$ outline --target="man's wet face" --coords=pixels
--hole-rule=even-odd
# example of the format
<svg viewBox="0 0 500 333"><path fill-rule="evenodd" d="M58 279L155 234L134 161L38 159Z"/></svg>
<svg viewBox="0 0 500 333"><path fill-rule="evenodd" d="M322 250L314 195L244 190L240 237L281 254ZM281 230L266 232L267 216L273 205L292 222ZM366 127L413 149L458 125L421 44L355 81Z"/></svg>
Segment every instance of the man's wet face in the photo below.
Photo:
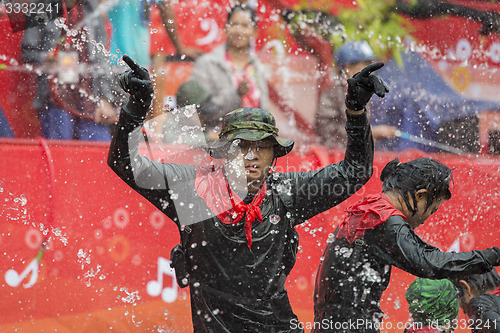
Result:
<svg viewBox="0 0 500 333"><path fill-rule="evenodd" d="M270 168L273 162L274 156L274 148L275 142L271 137L260 141L238 140L234 140L228 152L229 165L233 172L246 176L248 187L248 191L252 192L257 191Z"/></svg>

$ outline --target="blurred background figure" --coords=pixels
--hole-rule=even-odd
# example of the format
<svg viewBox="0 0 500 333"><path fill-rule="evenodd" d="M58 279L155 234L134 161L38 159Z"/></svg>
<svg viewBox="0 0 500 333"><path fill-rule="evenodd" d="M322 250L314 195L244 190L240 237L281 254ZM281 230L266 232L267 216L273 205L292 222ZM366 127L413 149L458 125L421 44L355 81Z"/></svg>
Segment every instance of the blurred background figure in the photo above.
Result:
<svg viewBox="0 0 500 333"><path fill-rule="evenodd" d="M218 110L205 117L207 127L208 137L214 139L220 129L216 125L225 114L240 107L256 107L268 110L269 104L267 82L262 65L253 51L253 45L257 30L255 11L244 4L236 4L229 12L225 28L227 39L225 43L216 47L213 51L198 58L193 69L190 80L199 83L211 96L210 101L217 106Z"/></svg>
<svg viewBox="0 0 500 333"><path fill-rule="evenodd" d="M64 1L67 31L56 26L55 22L51 21L46 24L33 27L25 31L21 47L21 60L25 63L39 65L44 73L38 76L34 106L40 118L42 133L45 138L69 140L73 139L103 141L110 141L110 130L109 125L115 122L117 118L115 111L112 106L113 96L111 86L111 76L107 67L105 55L102 50L107 45L108 37L105 28L104 16L94 13L98 4L97 0Z"/></svg>
<svg viewBox="0 0 500 333"><path fill-rule="evenodd" d="M315 119L315 129L321 143L325 145L329 148L337 148L341 150L345 148L347 136L345 130L345 102L344 100L347 89L345 83L348 77L352 76L377 59L373 51L366 41L359 41L357 42L349 42L342 45L334 55L338 72L331 77L330 81L330 85L321 93ZM372 133L375 140L382 139L394 136L396 128L392 126L380 125L376 126L372 126Z"/></svg>
<svg viewBox="0 0 500 333"><path fill-rule="evenodd" d="M175 49L176 53L174 57L180 60L187 60L194 61L203 53L200 50L185 46L181 39L179 38L178 29L175 12L172 0L156 0L156 6L160 12L163 25L171 42ZM153 117L159 116L164 113L165 86L168 81L168 77L164 71L164 67L166 62L166 56L165 52L160 52L155 48L151 47L152 67L153 72L158 74L155 81L155 97L153 100ZM191 27L183 27L188 29Z"/></svg>
<svg viewBox="0 0 500 333"><path fill-rule="evenodd" d="M425 278L417 278L411 283L406 292L405 297L409 306L409 311L413 321L413 327L405 329L404 333L448 333L453 332L453 321L457 322L459 315L459 304L455 287L450 280L446 279L436 280Z"/></svg>
<svg viewBox="0 0 500 333"><path fill-rule="evenodd" d="M6 117L0 105L0 137L13 138L14 138L14 134Z"/></svg>
<svg viewBox="0 0 500 333"><path fill-rule="evenodd" d="M142 66L148 68L151 60L149 51L150 41L149 21L150 13L150 1L142 0L129 1L127 0L108 0L108 5L111 6L108 11L108 17L112 27L112 33L110 49L115 64L125 53L133 58Z"/></svg>
<svg viewBox="0 0 500 333"><path fill-rule="evenodd" d="M473 333L486 332L500 332L500 287L500 276L494 267L491 271L483 274L475 274L466 276L461 279L452 279L452 281L458 291L459 303L464 313L471 319L469 327Z"/></svg>
<svg viewBox="0 0 500 333"><path fill-rule="evenodd" d="M207 125L205 119L210 119L212 114L218 110L217 106L212 103L208 92L196 82L192 81L187 81L180 86L176 94L177 108L167 113L164 113L158 117L157 121L162 124L162 141L166 143L189 144L192 148L201 147L205 147L209 139L205 136L209 133L203 130Z"/></svg>

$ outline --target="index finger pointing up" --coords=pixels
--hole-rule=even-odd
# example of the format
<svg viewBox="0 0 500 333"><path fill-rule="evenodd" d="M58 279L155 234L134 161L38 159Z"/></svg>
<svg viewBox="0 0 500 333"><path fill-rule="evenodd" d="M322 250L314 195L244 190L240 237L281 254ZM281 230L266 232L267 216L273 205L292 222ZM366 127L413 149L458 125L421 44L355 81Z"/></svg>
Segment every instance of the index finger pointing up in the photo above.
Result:
<svg viewBox="0 0 500 333"><path fill-rule="evenodd" d="M138 74L138 70L140 69L140 66L131 58L127 55L125 54L123 57L124 62L127 64L134 73Z"/></svg>
<svg viewBox="0 0 500 333"><path fill-rule="evenodd" d="M378 63L371 64L362 69L361 73L359 74L362 76L367 77L373 72L383 67L384 65L384 63L380 62Z"/></svg>

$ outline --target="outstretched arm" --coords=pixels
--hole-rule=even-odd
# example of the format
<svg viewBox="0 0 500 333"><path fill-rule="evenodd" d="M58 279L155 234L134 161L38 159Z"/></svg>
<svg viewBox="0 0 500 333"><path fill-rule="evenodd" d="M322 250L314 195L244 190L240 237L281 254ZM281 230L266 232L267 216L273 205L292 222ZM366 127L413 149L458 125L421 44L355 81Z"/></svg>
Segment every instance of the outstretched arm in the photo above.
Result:
<svg viewBox="0 0 500 333"><path fill-rule="evenodd" d="M490 271L492 267L500 265L500 248L494 248L464 252L445 252L423 241L400 216L391 216L387 221L374 229L366 232L365 238L368 243L376 245L376 248L380 250L378 254L391 264L412 274L421 277L436 279L458 277L466 275L484 273Z"/></svg>

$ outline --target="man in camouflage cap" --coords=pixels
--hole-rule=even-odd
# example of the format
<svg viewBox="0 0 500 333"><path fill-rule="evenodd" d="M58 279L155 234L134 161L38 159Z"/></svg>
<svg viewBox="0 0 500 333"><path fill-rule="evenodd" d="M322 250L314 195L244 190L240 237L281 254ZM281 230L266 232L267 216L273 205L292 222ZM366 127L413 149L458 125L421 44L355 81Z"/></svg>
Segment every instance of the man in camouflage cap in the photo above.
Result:
<svg viewBox="0 0 500 333"><path fill-rule="evenodd" d="M198 166L155 162L138 153L138 138L141 133L134 130L142 126L151 100L152 88L148 72L128 57L123 58L132 69L118 76L122 88L130 94L130 101L123 108L110 148L108 164L115 173L135 190L146 198L178 225L182 244L171 253L171 260L176 262L176 274L180 285L189 285L194 332L304 332L303 328L292 310L284 284L295 262L298 248L298 235L294 227L318 214L331 208L348 198L363 186L372 177L373 143L365 106L374 92L382 97L388 90L382 81L370 73L383 65L372 65L350 79L346 103L348 143L344 160L315 171L303 172L271 172L276 159L289 153L293 147L293 141L279 138L274 117L267 111L256 108L242 108L229 113L224 117L219 138L208 147L213 158L224 160L223 166L206 165Z"/></svg>

